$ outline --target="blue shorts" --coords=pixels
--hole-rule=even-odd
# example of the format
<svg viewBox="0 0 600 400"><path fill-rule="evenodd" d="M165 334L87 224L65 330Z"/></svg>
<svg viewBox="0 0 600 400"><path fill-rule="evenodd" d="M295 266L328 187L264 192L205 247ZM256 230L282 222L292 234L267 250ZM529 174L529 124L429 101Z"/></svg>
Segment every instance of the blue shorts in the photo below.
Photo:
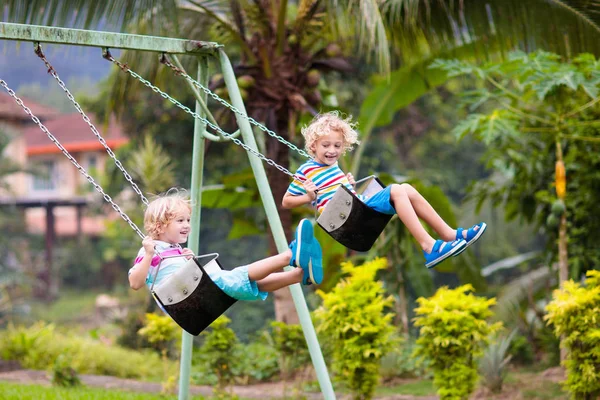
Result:
<svg viewBox="0 0 600 400"><path fill-rule="evenodd" d="M393 215L397 213L391 202L391 185L390 185L363 201L368 207L377 211L384 214Z"/></svg>
<svg viewBox="0 0 600 400"><path fill-rule="evenodd" d="M249 279L247 266L241 266L231 270L221 270L209 273L209 275L212 281L224 292L228 295L238 300L266 300L268 293L259 291L257 283Z"/></svg>

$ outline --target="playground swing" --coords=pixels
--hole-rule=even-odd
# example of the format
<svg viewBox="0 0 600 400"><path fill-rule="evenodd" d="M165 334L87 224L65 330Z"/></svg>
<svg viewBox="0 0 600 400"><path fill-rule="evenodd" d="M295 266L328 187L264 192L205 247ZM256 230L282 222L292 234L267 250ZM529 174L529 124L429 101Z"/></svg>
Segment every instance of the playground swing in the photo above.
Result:
<svg viewBox="0 0 600 400"><path fill-rule="evenodd" d="M178 254L157 254L158 262L154 274L150 291L161 309L166 313L183 329L189 333L196 336L207 327L237 301L223 292L209 277L207 271L217 268L223 269L218 260L218 254L214 253L192 257L177 271L168 277L159 285L155 287L154 283L162 262L166 258L185 256L179 250ZM146 237L137 226L68 151L31 111L9 86L4 80L0 79L0 84L33 121L84 176L113 208L130 226L141 238ZM111 156L117 165L147 206L148 202L121 163L114 154L93 124L81 108L56 72L46 59L38 46L35 51L48 67L48 72L52 74L71 101Z"/></svg>
<svg viewBox="0 0 600 400"><path fill-rule="evenodd" d="M352 250L361 251L368 251L383 231L392 216L388 214L381 213L368 207L351 191L343 185L339 186L330 202L322 213L315 218L318 225L335 240ZM126 66L115 59L106 50L105 58L114 63L122 70L138 80L145 85L194 117L200 120L215 131L222 137L229 139L268 164L276 168L294 179L296 176L284 167L244 144L231 134L224 132L220 127L194 112L146 80ZM164 53L159 60L172 69L176 75L184 77L187 81L224 106L298 153L307 158L312 158L307 153L247 115L187 74L181 65L176 66L169 61ZM385 185L375 176L370 176L357 181L356 193L369 197L384 189Z"/></svg>

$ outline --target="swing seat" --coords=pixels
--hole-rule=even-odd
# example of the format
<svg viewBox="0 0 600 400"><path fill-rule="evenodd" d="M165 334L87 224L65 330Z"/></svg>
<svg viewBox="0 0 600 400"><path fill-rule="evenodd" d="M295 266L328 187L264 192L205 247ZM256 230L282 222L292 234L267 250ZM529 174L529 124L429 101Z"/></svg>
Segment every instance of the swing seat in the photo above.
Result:
<svg viewBox="0 0 600 400"><path fill-rule="evenodd" d="M237 301L223 292L209 277L207 272L214 268L223 269L218 260L218 254L214 253L194 257L187 261L184 265L158 285L152 291L153 296L171 318L183 329L192 335L197 336Z"/></svg>
<svg viewBox="0 0 600 400"><path fill-rule="evenodd" d="M357 251L368 251L379 237L392 216L378 212L368 207L359 199L344 185L340 186L317 220L318 225L337 241L348 248ZM384 189L385 185L374 175L360 181L363 184L357 184L357 193L362 194L369 197Z"/></svg>

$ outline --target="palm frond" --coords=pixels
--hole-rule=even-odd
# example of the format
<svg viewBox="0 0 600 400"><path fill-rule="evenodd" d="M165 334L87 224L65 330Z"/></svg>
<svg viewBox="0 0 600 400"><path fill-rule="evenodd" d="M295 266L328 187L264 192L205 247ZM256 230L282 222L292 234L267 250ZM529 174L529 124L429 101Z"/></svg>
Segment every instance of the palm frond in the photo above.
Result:
<svg viewBox="0 0 600 400"><path fill-rule="evenodd" d="M120 0L105 1L83 0L32 0L28 1L16 0L5 0L3 4L6 15L5 22L52 26L61 26L75 28L124 31L132 27L132 23L144 20L150 23L152 33L157 34L164 31L164 26L168 25L172 28L171 33L177 33L176 26L173 22L177 20L177 0L142 0L132 1Z"/></svg>
<svg viewBox="0 0 600 400"><path fill-rule="evenodd" d="M326 4L326 9L329 16L328 21L333 24L331 27L335 32L337 37L350 43L355 42L358 37L358 47L366 56L368 60L374 57L380 72L388 76L391 69L390 48L383 16L379 7L380 2L373 0L345 1L329 0Z"/></svg>
<svg viewBox="0 0 600 400"><path fill-rule="evenodd" d="M483 2L475 0L465 0L458 2L451 0L389 0L382 8L391 42L397 44L393 47L398 49L399 62L405 62L407 50L416 57L423 51L427 52L464 45L496 36L507 45L504 49L505 53L516 48L529 52L538 49L542 49L558 53L568 57L585 51L600 55L600 45L597 39L600 28L600 2L596 0L530 0L526 2L518 0L491 0Z"/></svg>

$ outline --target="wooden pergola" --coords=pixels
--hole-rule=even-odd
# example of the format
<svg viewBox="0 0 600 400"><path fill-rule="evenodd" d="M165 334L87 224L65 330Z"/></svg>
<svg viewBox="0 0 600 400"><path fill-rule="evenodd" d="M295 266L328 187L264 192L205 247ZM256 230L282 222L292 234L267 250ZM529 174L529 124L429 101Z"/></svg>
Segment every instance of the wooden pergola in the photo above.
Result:
<svg viewBox="0 0 600 400"><path fill-rule="evenodd" d="M77 232L77 236L80 237L82 233L82 210L88 203L88 199L79 197L68 199L21 199L17 198L11 199L0 199L0 207L14 207L23 209L34 208L44 208L46 217L45 242L45 247L46 261L44 270L37 277L44 283L44 287L36 295L40 297L48 299L52 297L51 291L53 264L53 252L56 236L56 231L54 211L54 207L76 207Z"/></svg>

